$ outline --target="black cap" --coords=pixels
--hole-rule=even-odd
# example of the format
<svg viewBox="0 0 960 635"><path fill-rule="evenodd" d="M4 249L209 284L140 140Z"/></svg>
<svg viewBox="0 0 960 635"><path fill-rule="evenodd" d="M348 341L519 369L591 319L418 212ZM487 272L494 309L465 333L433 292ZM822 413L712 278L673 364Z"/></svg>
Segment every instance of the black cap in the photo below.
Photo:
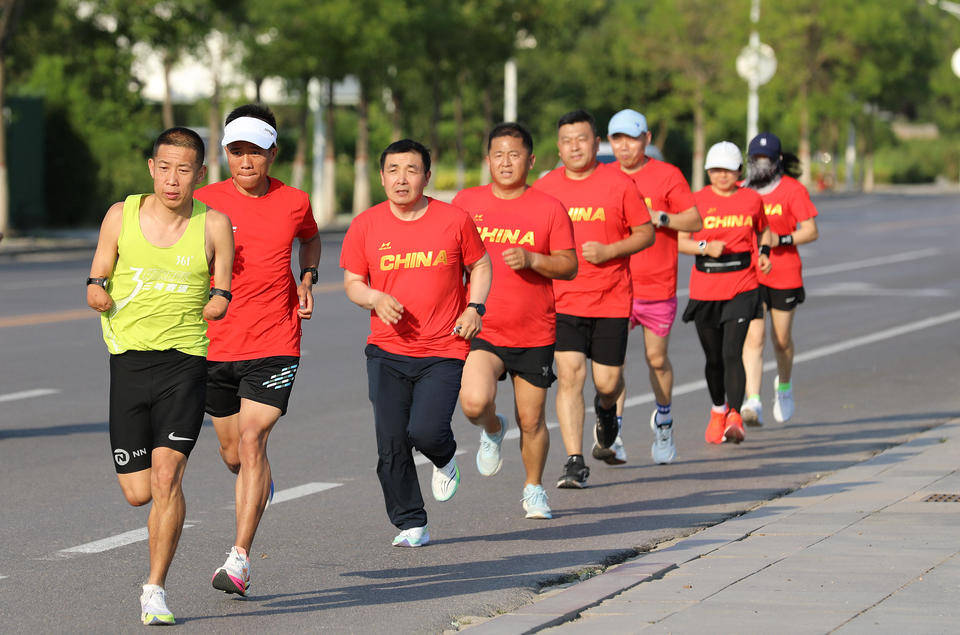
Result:
<svg viewBox="0 0 960 635"><path fill-rule="evenodd" d="M754 137L749 143L748 152L748 156L761 155L768 157L776 161L780 157L781 151L781 142L777 136L768 132L763 132Z"/></svg>

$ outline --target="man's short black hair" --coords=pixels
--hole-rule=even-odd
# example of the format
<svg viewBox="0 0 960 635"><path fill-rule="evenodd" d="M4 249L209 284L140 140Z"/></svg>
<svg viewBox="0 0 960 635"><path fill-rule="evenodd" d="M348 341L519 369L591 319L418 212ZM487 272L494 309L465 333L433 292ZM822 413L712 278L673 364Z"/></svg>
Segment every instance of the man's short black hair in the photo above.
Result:
<svg viewBox="0 0 960 635"><path fill-rule="evenodd" d="M402 139L389 144L380 157L380 170L383 171L387 155L414 152L419 153L422 159L425 173L430 171L431 164L430 153L426 147L417 141L409 139Z"/></svg>
<svg viewBox="0 0 960 635"><path fill-rule="evenodd" d="M159 135L154 144L152 153L152 157L156 158L160 145L168 145L178 147L192 148L196 153L196 163L198 167L203 165L205 158L205 146L201 137L194 131L188 128L182 127L173 127L164 131Z"/></svg>
<svg viewBox="0 0 960 635"><path fill-rule="evenodd" d="M581 122L585 122L589 123L594 136L597 137L597 131L595 119L588 111L582 109L578 109L565 114L558 120L558 129L562 126Z"/></svg>
<svg viewBox="0 0 960 635"><path fill-rule="evenodd" d="M269 108L261 104L253 103L240 106L236 108L227 115L224 125L227 125L234 120L241 117L250 117L262 120L267 123L276 130L277 128L275 116Z"/></svg>
<svg viewBox="0 0 960 635"><path fill-rule="evenodd" d="M518 123L514 122L503 122L496 125L490 133L488 137L488 154L492 145L492 141L496 138L501 137L512 137L521 139L522 144L529 154L533 154L533 142L531 133L525 127Z"/></svg>

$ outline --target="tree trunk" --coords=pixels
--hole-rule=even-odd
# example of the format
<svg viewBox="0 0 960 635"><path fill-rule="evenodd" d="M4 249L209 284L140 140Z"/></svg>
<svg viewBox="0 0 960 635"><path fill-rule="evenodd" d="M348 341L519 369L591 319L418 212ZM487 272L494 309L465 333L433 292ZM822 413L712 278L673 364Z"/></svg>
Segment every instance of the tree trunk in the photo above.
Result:
<svg viewBox="0 0 960 635"><path fill-rule="evenodd" d="M213 89L208 114L208 138L207 157L208 183L215 183L221 181L220 160L221 146L220 148L221 134L220 109L220 86L218 74L214 71L213 78Z"/></svg>
<svg viewBox="0 0 960 635"><path fill-rule="evenodd" d="M367 91L361 82L358 104L358 123L354 167L354 186L352 206L352 211L355 216L370 207L371 198L369 174L369 112Z"/></svg>
<svg viewBox="0 0 960 635"><path fill-rule="evenodd" d="M8 172L7 165L6 136L6 119L3 115L5 107L5 53L0 50L0 238L10 229L10 218L9 209L10 205ZM5 13L11 10L9 4L5 7Z"/></svg>
<svg viewBox="0 0 960 635"><path fill-rule="evenodd" d="M162 108L162 117L164 129L168 129L174 127L174 116L171 91L171 82L170 78L173 62L170 52L164 52L162 62L163 72L164 92Z"/></svg>
<svg viewBox="0 0 960 635"><path fill-rule="evenodd" d="M327 80L327 106L325 111L326 129L326 141L324 157L323 199L324 207L324 225L330 225L335 219L337 214L336 200L335 125L334 102L334 84L333 80Z"/></svg>
<svg viewBox="0 0 960 635"><path fill-rule="evenodd" d="M391 97L393 108L391 120L392 120L392 141L397 141L403 138L402 121L402 102L401 98L396 91L391 91Z"/></svg>
<svg viewBox="0 0 960 635"><path fill-rule="evenodd" d="M456 191L464 190L465 182L465 174L463 132L464 123L463 118L463 98L459 87L463 86L466 80L462 72L458 78L457 92L454 98L455 140L456 162Z"/></svg>
<svg viewBox="0 0 960 635"><path fill-rule="evenodd" d="M309 106L307 88L307 82L305 79L302 84L301 100L298 108L297 125L298 134L295 149L295 153L292 165L291 182L291 186L298 189L303 189L305 178L307 142L310 132L308 125L309 121Z"/></svg>
<svg viewBox="0 0 960 635"><path fill-rule="evenodd" d="M652 144L663 153L668 135L669 131L669 127L666 119L664 118L659 121L657 126L657 130L651 141Z"/></svg>
<svg viewBox="0 0 960 635"><path fill-rule="evenodd" d="M800 89L800 136L798 152L798 156L803 171L799 181L809 190L812 184L812 170L808 94L809 91L807 82L802 82Z"/></svg>
<svg viewBox="0 0 960 635"><path fill-rule="evenodd" d="M704 187L705 136L705 123L704 102L702 85L698 85L694 97L694 143L691 182L693 191L698 191Z"/></svg>
<svg viewBox="0 0 960 635"><path fill-rule="evenodd" d="M441 108L442 95L440 78L435 74L432 87L433 105L430 127L429 137L430 151L433 165L438 165L441 154L440 147L439 126L442 113ZM434 170L434 177L436 174L436 170Z"/></svg>
<svg viewBox="0 0 960 635"><path fill-rule="evenodd" d="M491 179L488 166L485 158L487 154L487 142L494 125L493 118L493 106L491 94L489 88L485 86L481 94L483 114L483 132L482 145L484 158L481 161L481 184L484 185L490 183Z"/></svg>

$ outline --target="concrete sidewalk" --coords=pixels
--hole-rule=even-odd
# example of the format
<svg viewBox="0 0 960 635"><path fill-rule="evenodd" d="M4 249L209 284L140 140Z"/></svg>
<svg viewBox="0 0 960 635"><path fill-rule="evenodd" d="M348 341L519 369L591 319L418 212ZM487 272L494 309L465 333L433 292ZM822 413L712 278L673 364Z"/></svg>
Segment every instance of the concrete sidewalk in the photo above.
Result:
<svg viewBox="0 0 960 635"><path fill-rule="evenodd" d="M766 503L745 514L659 548L574 586L547 595L531 604L468 629L471 633L522 633L546 630L552 633L828 633L960 633L960 420L953 420L859 464L835 472L788 495ZM935 495L946 495L943 502L928 501Z"/></svg>

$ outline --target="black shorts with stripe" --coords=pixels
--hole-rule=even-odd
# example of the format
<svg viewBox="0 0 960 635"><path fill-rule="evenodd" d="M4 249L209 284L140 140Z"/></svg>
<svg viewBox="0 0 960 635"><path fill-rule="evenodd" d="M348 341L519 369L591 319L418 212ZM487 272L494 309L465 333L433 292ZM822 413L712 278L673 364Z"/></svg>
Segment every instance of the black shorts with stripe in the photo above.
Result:
<svg viewBox="0 0 960 635"><path fill-rule="evenodd" d="M274 356L258 359L234 361L207 361L207 385L206 412L215 417L226 417L240 412L241 399L245 399L279 408L282 415L286 413L291 392L299 365L299 356Z"/></svg>

